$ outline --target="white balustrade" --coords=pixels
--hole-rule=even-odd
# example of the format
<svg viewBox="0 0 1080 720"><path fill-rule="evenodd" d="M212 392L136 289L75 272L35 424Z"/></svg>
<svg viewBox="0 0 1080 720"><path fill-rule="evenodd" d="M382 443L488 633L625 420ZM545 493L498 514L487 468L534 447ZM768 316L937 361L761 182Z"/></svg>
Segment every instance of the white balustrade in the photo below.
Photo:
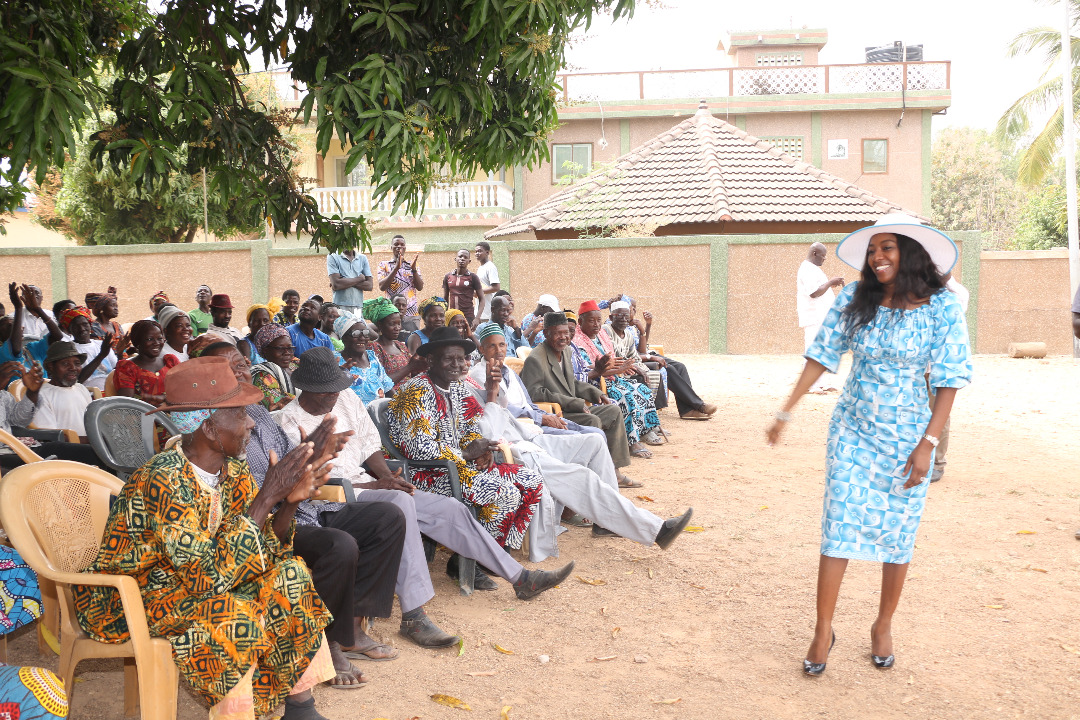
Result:
<svg viewBox="0 0 1080 720"><path fill-rule="evenodd" d="M513 189L504 183L496 181L439 184L429 192L424 207L424 214L442 214L453 211L464 211L483 208L497 208L512 209L514 204ZM321 213L329 215L337 214L346 215L366 214L374 211L388 213L393 211L394 196L391 192L375 206L371 205L374 187L324 187L311 189L310 194L315 198ZM404 214L404 206L397 210L397 214Z"/></svg>

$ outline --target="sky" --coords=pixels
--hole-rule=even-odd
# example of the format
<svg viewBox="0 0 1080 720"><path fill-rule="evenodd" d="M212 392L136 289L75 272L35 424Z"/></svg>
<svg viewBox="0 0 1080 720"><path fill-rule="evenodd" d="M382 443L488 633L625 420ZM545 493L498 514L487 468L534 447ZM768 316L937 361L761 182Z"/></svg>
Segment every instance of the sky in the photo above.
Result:
<svg viewBox="0 0 1080 720"><path fill-rule="evenodd" d="M934 117L933 128L970 126L992 130L1001 114L1022 94L1036 85L1044 68L1041 56L1007 57L1007 44L1024 28L1043 25L1059 26L1063 19L1060 4L1027 0L987 3L974 0L909 0L899 3L873 3L848 0L769 0L754 2L723 0L664 0L665 9L650 10L639 0L640 7L630 21L599 18L569 52L568 61L575 72L594 72L725 67L732 58L716 47L728 32L806 27L827 29L830 37L820 56L820 64L862 63L865 47L886 45L900 39L909 45L923 44L925 61L951 60L952 105L945 116Z"/></svg>

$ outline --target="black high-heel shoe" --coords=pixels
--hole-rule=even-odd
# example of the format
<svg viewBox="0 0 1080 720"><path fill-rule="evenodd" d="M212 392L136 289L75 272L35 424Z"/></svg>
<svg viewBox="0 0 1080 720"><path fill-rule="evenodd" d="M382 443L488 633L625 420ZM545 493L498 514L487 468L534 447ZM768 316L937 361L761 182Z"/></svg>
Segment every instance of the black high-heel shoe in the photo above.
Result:
<svg viewBox="0 0 1080 720"><path fill-rule="evenodd" d="M891 654L887 656L881 656L871 653L871 657L874 667L881 669L888 669L894 666L895 660L895 656ZM872 642L873 640L873 632L872 634Z"/></svg>
<svg viewBox="0 0 1080 720"><path fill-rule="evenodd" d="M896 658L891 654L888 656L880 656L871 654L872 661L875 667L882 669L887 669L893 667Z"/></svg>
<svg viewBox="0 0 1080 720"><path fill-rule="evenodd" d="M803 665L804 674L812 676L818 676L822 675L826 668L826 662L818 663L812 663L808 660L804 658ZM832 633L832 639L827 656L831 653L831 649L835 644L836 639L835 630Z"/></svg>

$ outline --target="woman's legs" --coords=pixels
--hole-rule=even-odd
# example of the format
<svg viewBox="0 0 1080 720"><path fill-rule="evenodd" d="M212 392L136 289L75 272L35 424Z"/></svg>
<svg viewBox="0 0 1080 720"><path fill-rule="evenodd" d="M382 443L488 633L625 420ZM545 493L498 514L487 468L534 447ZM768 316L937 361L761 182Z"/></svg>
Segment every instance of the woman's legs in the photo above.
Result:
<svg viewBox="0 0 1080 720"><path fill-rule="evenodd" d="M909 564L883 563L881 593L878 616L871 628L871 654L886 657L893 654L893 648L891 630L891 621L899 601Z"/></svg>
<svg viewBox="0 0 1080 720"><path fill-rule="evenodd" d="M832 639L832 622L841 584L848 562L847 558L838 558L821 555L819 561L819 568L816 599L817 615L814 638L807 653L806 659L812 663L822 663L826 662Z"/></svg>

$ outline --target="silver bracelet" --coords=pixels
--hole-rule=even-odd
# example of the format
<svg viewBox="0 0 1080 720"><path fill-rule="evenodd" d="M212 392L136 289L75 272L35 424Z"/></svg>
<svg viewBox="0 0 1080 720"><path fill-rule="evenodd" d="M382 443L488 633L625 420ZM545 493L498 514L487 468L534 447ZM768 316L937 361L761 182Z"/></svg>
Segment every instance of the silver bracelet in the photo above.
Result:
<svg viewBox="0 0 1080 720"><path fill-rule="evenodd" d="M776 412L774 416L777 421L784 422L791 422L792 418L792 413L780 410Z"/></svg>
<svg viewBox="0 0 1080 720"><path fill-rule="evenodd" d="M922 438L929 442L935 449L938 447L940 441L938 437L932 436L928 434L923 434Z"/></svg>

